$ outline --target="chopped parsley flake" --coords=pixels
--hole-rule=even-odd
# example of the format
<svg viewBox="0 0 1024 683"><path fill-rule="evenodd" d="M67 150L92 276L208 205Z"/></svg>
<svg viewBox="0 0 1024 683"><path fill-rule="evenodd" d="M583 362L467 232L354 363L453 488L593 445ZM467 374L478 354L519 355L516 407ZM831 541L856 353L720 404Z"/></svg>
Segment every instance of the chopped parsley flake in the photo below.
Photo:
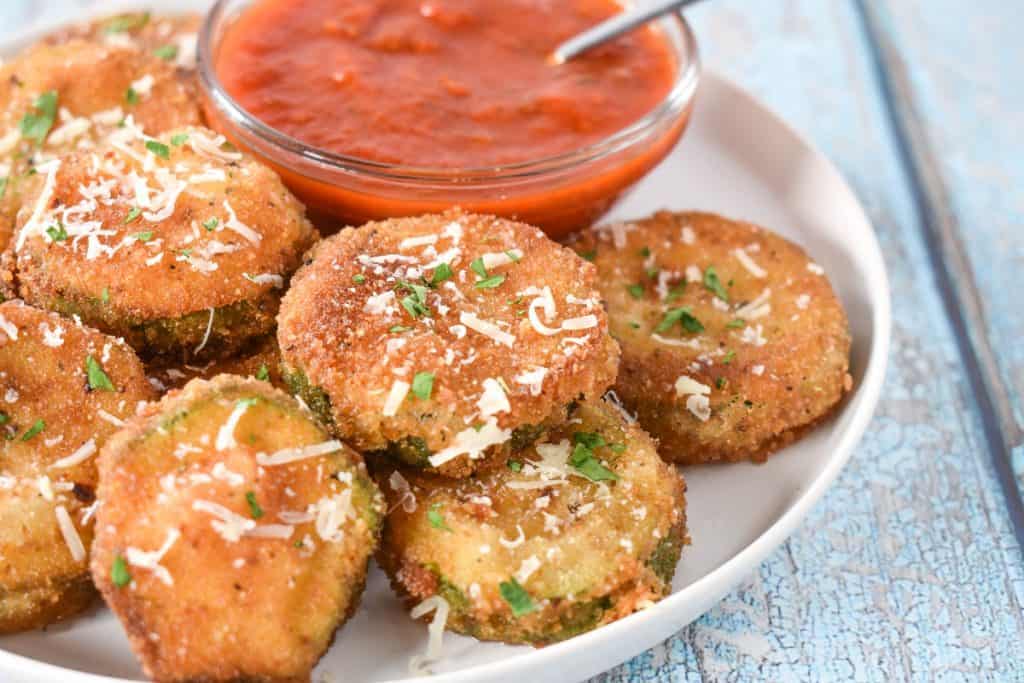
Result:
<svg viewBox="0 0 1024 683"><path fill-rule="evenodd" d="M92 390L115 391L116 390L108 375L105 372L100 364L92 355L88 355L86 359L86 372L89 389Z"/></svg>
<svg viewBox="0 0 1024 683"><path fill-rule="evenodd" d="M137 104L140 100L139 96L136 90L132 87L128 87L125 93L125 100L128 105L133 106Z"/></svg>
<svg viewBox="0 0 1024 683"><path fill-rule="evenodd" d="M648 258L651 254L651 249L647 246L643 246L639 251L640 255L644 258Z"/></svg>
<svg viewBox="0 0 1024 683"><path fill-rule="evenodd" d="M717 389L721 389L725 387L727 383L727 380L723 377L718 377L716 380L716 387Z"/></svg>
<svg viewBox="0 0 1024 683"><path fill-rule="evenodd" d="M212 217L202 223L203 227L208 231L213 231L218 227L219 221L216 217Z"/></svg>
<svg viewBox="0 0 1024 683"><path fill-rule="evenodd" d="M5 176L0 179L0 200L2 200L5 196L9 180L9 176Z"/></svg>
<svg viewBox="0 0 1024 683"><path fill-rule="evenodd" d="M569 459L569 464L573 466L577 471L588 479L595 482L611 480L618 480L619 476L604 466L595 456L590 448L579 442L575 447Z"/></svg>
<svg viewBox="0 0 1024 683"><path fill-rule="evenodd" d="M585 432L575 432L573 435L573 444L581 444L591 449L601 447L607 445L605 440L599 433Z"/></svg>
<svg viewBox="0 0 1024 683"><path fill-rule="evenodd" d="M111 579L114 585L118 588L123 588L131 582L132 578L128 570L126 562L122 556L118 555L114 558L111 570Z"/></svg>
<svg viewBox="0 0 1024 683"><path fill-rule="evenodd" d="M687 286L687 282L683 280L669 289L666 299L667 303L683 296Z"/></svg>
<svg viewBox="0 0 1024 683"><path fill-rule="evenodd" d="M451 532L452 531L447 525L443 516L440 511L442 507L441 503L433 503L427 511L427 517L428 521L433 528Z"/></svg>
<svg viewBox="0 0 1024 683"><path fill-rule="evenodd" d="M482 258L478 257L471 262L470 266L471 270L482 278L486 278L488 274L485 266L483 262Z"/></svg>
<svg viewBox="0 0 1024 683"><path fill-rule="evenodd" d="M408 331L412 328L405 326L399 325L395 325L388 329L390 333L403 333Z"/></svg>
<svg viewBox="0 0 1024 683"><path fill-rule="evenodd" d="M170 142L172 146L179 147L186 143L189 138L188 134L184 133L179 133L174 135L170 138Z"/></svg>
<svg viewBox="0 0 1024 683"><path fill-rule="evenodd" d="M639 323L635 321L631 321L629 324L632 329L638 329L641 327L640 323Z"/></svg>
<svg viewBox="0 0 1024 683"><path fill-rule="evenodd" d="M510 607L514 616L517 617L523 616L536 610L536 606L528 592L522 587L514 577L510 577L510 580L499 583L499 590L502 597Z"/></svg>
<svg viewBox="0 0 1024 683"><path fill-rule="evenodd" d="M255 376L256 379L262 381L269 381L270 377L269 369L266 364L261 364Z"/></svg>
<svg viewBox="0 0 1024 683"><path fill-rule="evenodd" d="M495 275L478 280L475 284L476 289L491 289L500 286L505 281L506 276L502 274Z"/></svg>
<svg viewBox="0 0 1024 683"><path fill-rule="evenodd" d="M172 61L176 59L179 51L177 46L172 44L168 44L157 47L153 50L153 54L159 58L168 61Z"/></svg>
<svg viewBox="0 0 1024 683"><path fill-rule="evenodd" d="M448 263L440 263L434 271L430 283L433 287L452 277L454 273Z"/></svg>
<svg viewBox="0 0 1024 683"><path fill-rule="evenodd" d="M47 234L53 242L61 242L67 240L68 234L62 223L58 221L57 226L51 226L46 229Z"/></svg>
<svg viewBox="0 0 1024 683"><path fill-rule="evenodd" d="M126 217L123 222L126 224L130 223L139 218L142 212L140 208L136 207L132 207L129 211Z"/></svg>
<svg viewBox="0 0 1024 683"><path fill-rule="evenodd" d="M150 19L150 12L142 13L130 13L116 16L107 21L104 27L104 32L109 34L126 32L140 29L146 25Z"/></svg>
<svg viewBox="0 0 1024 683"><path fill-rule="evenodd" d="M19 126L22 137L35 142L37 146L42 145L55 122L58 108L58 95L56 90L49 90L38 96L33 105L32 110L24 115L20 121Z"/></svg>
<svg viewBox="0 0 1024 683"><path fill-rule="evenodd" d="M135 238L139 241L144 242L150 241L153 237L154 233L151 231L146 231L135 234Z"/></svg>
<svg viewBox="0 0 1024 683"><path fill-rule="evenodd" d="M505 250L504 252L507 257L513 262L519 262L522 258L516 254L511 250Z"/></svg>
<svg viewBox="0 0 1024 683"><path fill-rule="evenodd" d="M265 513L257 501L255 492L249 490L244 496L249 507L250 513L253 519L260 519Z"/></svg>
<svg viewBox="0 0 1024 683"><path fill-rule="evenodd" d="M10 418L9 415L3 412L0 412L0 425L3 425L9 422Z"/></svg>
<svg viewBox="0 0 1024 683"><path fill-rule="evenodd" d="M593 262L596 258L597 253L596 250L591 250L584 252L580 252L578 255L586 261Z"/></svg>
<svg viewBox="0 0 1024 683"><path fill-rule="evenodd" d="M644 295L644 288L642 284L632 284L627 286L627 290L631 296L635 299L642 299Z"/></svg>
<svg viewBox="0 0 1024 683"><path fill-rule="evenodd" d="M714 268L710 266L704 271L703 278L703 284L706 289L714 293L717 297L726 302L729 302L729 295L719 278Z"/></svg>
<svg viewBox="0 0 1024 683"><path fill-rule="evenodd" d="M609 445L610 449L617 454L621 454L627 450L626 444L622 443L613 443Z"/></svg>
<svg viewBox="0 0 1024 683"><path fill-rule="evenodd" d="M427 292L427 287L422 285L411 283L404 281L399 281L398 287L405 289L411 293L401 300L401 305L413 318L417 318L425 316L429 317L431 312L426 302Z"/></svg>
<svg viewBox="0 0 1024 683"><path fill-rule="evenodd" d="M412 393L421 400L427 400L431 397L434 379L434 374L429 372L419 372L414 377L411 386Z"/></svg>
<svg viewBox="0 0 1024 683"><path fill-rule="evenodd" d="M743 319L738 318L733 320L732 320L725 325L728 328L736 329L744 327L746 323Z"/></svg>
<svg viewBox="0 0 1024 683"><path fill-rule="evenodd" d="M105 304L110 302L110 296L109 287L104 287L101 293L101 301Z"/></svg>
<svg viewBox="0 0 1024 683"><path fill-rule="evenodd" d="M725 365L729 365L735 357L736 353L735 350L729 350L723 358L722 363Z"/></svg>
<svg viewBox="0 0 1024 683"><path fill-rule="evenodd" d="M512 460L508 460L507 465L508 469L512 471L517 473L522 471L523 465L520 461Z"/></svg>
<svg viewBox="0 0 1024 683"><path fill-rule="evenodd" d="M147 140L145 144L146 149L155 155L163 159L169 159L170 155L170 148L164 144L154 140Z"/></svg>
<svg viewBox="0 0 1024 683"><path fill-rule="evenodd" d="M37 419L33 424L21 437L21 441L26 442L30 440L43 431L45 427L45 423L43 419Z"/></svg>
<svg viewBox="0 0 1024 683"><path fill-rule="evenodd" d="M691 314L689 307L679 307L681 308L669 309L662 320L654 330L658 333L664 332L670 329L678 322L687 331L691 333L697 333L701 332L705 329L702 323Z"/></svg>
<svg viewBox="0 0 1024 683"><path fill-rule="evenodd" d="M353 277L353 282L357 284L361 284L365 283L366 279L366 277L362 274L355 274Z"/></svg>

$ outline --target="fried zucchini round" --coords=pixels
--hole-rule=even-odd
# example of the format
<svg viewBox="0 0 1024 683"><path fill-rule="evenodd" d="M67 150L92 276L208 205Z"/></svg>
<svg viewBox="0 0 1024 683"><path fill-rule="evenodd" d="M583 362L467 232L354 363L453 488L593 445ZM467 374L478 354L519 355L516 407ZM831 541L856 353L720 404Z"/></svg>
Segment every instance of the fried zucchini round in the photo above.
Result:
<svg viewBox="0 0 1024 683"><path fill-rule="evenodd" d="M388 498L389 511L378 559L398 593L411 605L439 595L447 605L447 629L482 639L541 645L559 641L625 616L668 594L682 547L687 543L683 477L659 458L653 440L603 400L579 403L570 420L547 434L543 441L509 458L505 466L455 481L412 470L378 472L378 482Z"/></svg>
<svg viewBox="0 0 1024 683"><path fill-rule="evenodd" d="M67 26L47 35L42 42L51 45L59 45L77 39L92 41L111 47L131 48L157 57L181 69L191 71L195 70L197 36L202 24L202 18L199 14L155 15L149 12L126 12L95 20Z"/></svg>
<svg viewBox="0 0 1024 683"><path fill-rule="evenodd" d="M13 301L0 304L0 432L0 561L0 634L41 627L79 612L96 596L88 572L88 551L93 535L92 515L97 479L94 455L116 429L118 423L134 414L139 403L154 397L137 357L124 343L52 314Z"/></svg>
<svg viewBox="0 0 1024 683"><path fill-rule="evenodd" d="M845 312L823 272L800 247L763 228L711 214L661 212L646 220L601 227L583 235L573 246L597 266L601 291L609 310L611 333L622 346L622 365L614 391L659 443L662 457L684 464L750 459L758 462L796 438L807 428L830 413L853 383L848 373L851 339Z"/></svg>
<svg viewBox="0 0 1024 683"><path fill-rule="evenodd" d="M106 332L121 336L146 358L165 356L204 359L227 357L255 338L272 333L284 283L317 236L301 205L270 169L226 145L223 137L203 128L178 129L153 139L128 123L93 151L75 153L47 165L45 182L25 200L6 261L13 290L31 304L79 317Z"/></svg>
<svg viewBox="0 0 1024 683"><path fill-rule="evenodd" d="M278 333L287 379L308 404L333 425L334 432L361 451L385 451L407 463L458 477L533 441L547 423L563 421L568 404L584 396L599 396L615 378L619 350L607 334L607 320L594 289L594 268L531 226L493 217L454 212L373 223L332 236L313 249L282 302Z"/></svg>
<svg viewBox="0 0 1024 683"><path fill-rule="evenodd" d="M199 124L201 120L194 79L184 77L163 59L131 49L112 47L81 40L73 40L61 45L37 45L0 67L0 236L0 249L9 241L15 218L24 196L43 183L36 170L48 161L73 150L91 148L129 118L137 126L150 133Z"/></svg>
<svg viewBox="0 0 1024 683"><path fill-rule="evenodd" d="M160 362L147 364L147 372L150 382L159 393L163 394L170 390L183 388L189 381L197 378L210 379L221 374L227 374L249 377L268 382L275 387L286 390L288 386L284 381L281 371L281 361L279 348L274 333L253 341L235 355L224 359L213 360L201 365L193 365L186 363L161 360Z"/></svg>
<svg viewBox="0 0 1024 683"><path fill-rule="evenodd" d="M91 568L96 586L122 623L147 676L160 681L306 680L341 624L353 613L364 585L368 560L376 548L384 503L358 454L331 438L316 419L293 398L262 381L222 375L210 380L195 380L153 404L110 441L100 454L99 507Z"/></svg>

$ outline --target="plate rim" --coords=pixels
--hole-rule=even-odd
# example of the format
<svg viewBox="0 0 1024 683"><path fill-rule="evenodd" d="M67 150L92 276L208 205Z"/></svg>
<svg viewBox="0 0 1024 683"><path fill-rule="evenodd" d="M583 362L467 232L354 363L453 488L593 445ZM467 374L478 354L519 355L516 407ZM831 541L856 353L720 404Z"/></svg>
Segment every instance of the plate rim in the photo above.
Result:
<svg viewBox="0 0 1024 683"><path fill-rule="evenodd" d="M729 77L706 67L702 76L702 88L709 84L728 91L728 97L739 99L789 136L793 142L811 153L835 182L839 192L845 194L855 219L864 229L866 241L860 247L870 283L867 289L873 331L863 376L855 398L858 402L826 465L776 521L741 550L712 571L648 608L595 630L531 652L428 677L391 679L391 683L408 683L425 680L435 683L469 683L485 676L491 680L501 680L520 671L527 663L532 670L552 664L569 651L624 643L624 636L644 623L670 622L671 611L690 600L716 604L790 537L836 480L863 436L878 404L888 365L892 328L890 284L887 269L873 224L858 196L837 166L813 143L766 104ZM130 679L118 678L71 669L8 651L0 647L0 671L35 677L40 680L63 680L72 683L135 683ZM24 47L54 28L91 17L146 5L135 0L115 1L102 7L82 8L61 17L46 17L29 25L25 30L0 38L0 56ZM623 648L619 664L663 641L663 637L640 648ZM678 627L693 623L705 610ZM178 0L178 6L197 3Z"/></svg>

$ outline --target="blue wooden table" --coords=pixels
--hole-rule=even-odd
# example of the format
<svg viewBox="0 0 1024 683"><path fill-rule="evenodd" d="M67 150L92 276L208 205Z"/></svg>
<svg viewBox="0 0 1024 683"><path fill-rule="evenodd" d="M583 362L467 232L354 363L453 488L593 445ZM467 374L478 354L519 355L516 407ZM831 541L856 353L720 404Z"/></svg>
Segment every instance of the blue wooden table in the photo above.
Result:
<svg viewBox="0 0 1024 683"><path fill-rule="evenodd" d="M1024 438L1024 67L1024 3L1017 0L716 0L690 10L707 66L726 73L768 103L839 165L867 207L885 252L893 290L894 342L886 388L872 426L844 473L801 529L740 587L697 622L649 652L595 679L602 682L758 680L779 681L1024 681ZM11 31L42 15L89 4L89 0L2 0L0 26Z"/></svg>

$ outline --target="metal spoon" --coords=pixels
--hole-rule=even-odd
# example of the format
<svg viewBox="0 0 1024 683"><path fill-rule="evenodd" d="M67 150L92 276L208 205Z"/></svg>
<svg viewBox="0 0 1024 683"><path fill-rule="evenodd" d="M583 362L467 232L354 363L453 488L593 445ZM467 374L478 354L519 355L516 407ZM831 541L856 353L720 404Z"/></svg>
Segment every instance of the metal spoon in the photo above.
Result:
<svg viewBox="0 0 1024 683"><path fill-rule="evenodd" d="M614 16L578 35L562 43L554 52L551 59L556 64L561 64L589 50L641 25L670 12L677 11L700 0L651 0L626 10Z"/></svg>

